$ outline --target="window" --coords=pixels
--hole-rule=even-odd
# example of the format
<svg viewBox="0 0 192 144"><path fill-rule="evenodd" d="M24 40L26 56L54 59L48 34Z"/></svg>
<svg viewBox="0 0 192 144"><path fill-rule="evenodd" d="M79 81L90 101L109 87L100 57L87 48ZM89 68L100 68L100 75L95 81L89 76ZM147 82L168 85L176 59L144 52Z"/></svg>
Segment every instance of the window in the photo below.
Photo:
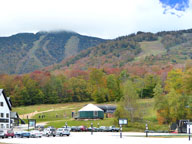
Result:
<svg viewBox="0 0 192 144"><path fill-rule="evenodd" d="M6 128L9 128L9 124L6 124Z"/></svg>
<svg viewBox="0 0 192 144"><path fill-rule="evenodd" d="M6 113L6 118L9 118L9 113Z"/></svg>
<svg viewBox="0 0 192 144"><path fill-rule="evenodd" d="M1 113L1 117L3 118L4 117L4 113Z"/></svg>
<svg viewBox="0 0 192 144"><path fill-rule="evenodd" d="M3 106L3 102L0 102L0 106L4 107Z"/></svg>
<svg viewBox="0 0 192 144"><path fill-rule="evenodd" d="M1 128L4 128L4 126L5 125L1 124Z"/></svg>
<svg viewBox="0 0 192 144"><path fill-rule="evenodd" d="M98 116L98 111L94 111L94 115L93 113L94 116Z"/></svg>

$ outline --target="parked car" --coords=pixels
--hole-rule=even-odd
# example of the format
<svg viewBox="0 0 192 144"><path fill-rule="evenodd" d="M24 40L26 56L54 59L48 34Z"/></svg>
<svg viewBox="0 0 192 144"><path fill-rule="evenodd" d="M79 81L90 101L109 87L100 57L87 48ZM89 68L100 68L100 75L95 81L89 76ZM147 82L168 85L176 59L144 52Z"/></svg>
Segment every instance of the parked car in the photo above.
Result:
<svg viewBox="0 0 192 144"><path fill-rule="evenodd" d="M21 138L25 137L29 138L30 136L30 132L26 131L20 131L15 133L15 137L21 137Z"/></svg>
<svg viewBox="0 0 192 144"><path fill-rule="evenodd" d="M30 131L30 137L37 138L37 137L41 138L42 136L42 132L41 132L38 130L34 130Z"/></svg>
<svg viewBox="0 0 192 144"><path fill-rule="evenodd" d="M44 130L44 126L42 125L38 125L34 128L37 130L42 131Z"/></svg>
<svg viewBox="0 0 192 144"><path fill-rule="evenodd" d="M44 128L43 135L44 135L48 137L51 136L55 137L56 135L56 129L54 128L46 128L45 130Z"/></svg>
<svg viewBox="0 0 192 144"><path fill-rule="evenodd" d="M13 138L15 136L14 131L10 129L8 129L4 130L4 132L5 138L12 137Z"/></svg>
<svg viewBox="0 0 192 144"><path fill-rule="evenodd" d="M99 129L95 127L91 128L93 127L89 127L88 130L89 131L91 132L93 129L93 132L97 132L98 130Z"/></svg>
<svg viewBox="0 0 192 144"><path fill-rule="evenodd" d="M80 131L88 131L87 127L85 126L79 126Z"/></svg>
<svg viewBox="0 0 192 144"><path fill-rule="evenodd" d="M67 126L63 126L62 128L66 128L70 130L71 132L71 127L69 126L65 127Z"/></svg>
<svg viewBox="0 0 192 144"><path fill-rule="evenodd" d="M114 132L119 132L120 130L120 129L114 126L110 126L109 129L109 131Z"/></svg>
<svg viewBox="0 0 192 144"><path fill-rule="evenodd" d="M72 126L71 129L71 131L75 132L79 132L80 130L81 129L77 126Z"/></svg>
<svg viewBox="0 0 192 144"><path fill-rule="evenodd" d="M56 135L62 136L66 135L69 136L70 134L70 129L66 128L58 128L56 132Z"/></svg>
<svg viewBox="0 0 192 144"><path fill-rule="evenodd" d="M15 134L15 137L20 137L21 135L21 131L17 131L13 134Z"/></svg>
<svg viewBox="0 0 192 144"><path fill-rule="evenodd" d="M110 131L109 127L105 126L100 126L98 130L98 131L103 132L109 132Z"/></svg>
<svg viewBox="0 0 192 144"><path fill-rule="evenodd" d="M5 138L5 134L3 129L1 129L0 132L0 136L3 140Z"/></svg>

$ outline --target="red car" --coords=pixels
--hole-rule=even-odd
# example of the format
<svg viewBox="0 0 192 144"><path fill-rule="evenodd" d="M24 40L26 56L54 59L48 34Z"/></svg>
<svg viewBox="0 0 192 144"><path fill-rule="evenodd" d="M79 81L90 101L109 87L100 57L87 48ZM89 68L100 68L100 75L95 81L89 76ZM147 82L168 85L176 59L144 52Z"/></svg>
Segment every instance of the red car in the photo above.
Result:
<svg viewBox="0 0 192 144"><path fill-rule="evenodd" d="M87 127L85 126L79 126L80 131L88 131Z"/></svg>
<svg viewBox="0 0 192 144"><path fill-rule="evenodd" d="M4 130L4 132L5 138L12 137L13 138L15 136L13 130Z"/></svg>

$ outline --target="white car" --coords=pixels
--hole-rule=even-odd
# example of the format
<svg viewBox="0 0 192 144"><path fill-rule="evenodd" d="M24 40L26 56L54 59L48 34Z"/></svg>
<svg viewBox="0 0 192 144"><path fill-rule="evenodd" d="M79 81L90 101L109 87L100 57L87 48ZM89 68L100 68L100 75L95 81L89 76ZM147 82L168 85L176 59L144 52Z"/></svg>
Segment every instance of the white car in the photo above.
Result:
<svg viewBox="0 0 192 144"><path fill-rule="evenodd" d="M5 137L5 135L4 130L0 130L0 136L3 140Z"/></svg>
<svg viewBox="0 0 192 144"><path fill-rule="evenodd" d="M41 138L42 137L42 133L40 131L36 130L32 130L31 132L30 130L30 136L34 138L38 137Z"/></svg>
<svg viewBox="0 0 192 144"><path fill-rule="evenodd" d="M56 132L56 135L62 136L66 135L69 136L70 134L70 129L66 128L58 128Z"/></svg>
<svg viewBox="0 0 192 144"><path fill-rule="evenodd" d="M43 135L44 135L48 137L51 136L55 137L56 136L56 132L55 128L46 128L45 130L44 128Z"/></svg>
<svg viewBox="0 0 192 144"><path fill-rule="evenodd" d="M71 132L71 127L69 126L65 127L67 126L63 126L62 128L66 128L70 130Z"/></svg>

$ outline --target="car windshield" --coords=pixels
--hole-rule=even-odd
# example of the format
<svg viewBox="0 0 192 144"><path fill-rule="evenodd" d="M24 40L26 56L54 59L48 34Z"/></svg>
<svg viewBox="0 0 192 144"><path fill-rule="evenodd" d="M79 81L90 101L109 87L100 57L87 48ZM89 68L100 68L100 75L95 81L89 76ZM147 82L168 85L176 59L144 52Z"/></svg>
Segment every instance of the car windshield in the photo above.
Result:
<svg viewBox="0 0 192 144"><path fill-rule="evenodd" d="M7 131L7 133L12 133L12 131Z"/></svg>
<svg viewBox="0 0 192 144"><path fill-rule="evenodd" d="M55 131L55 129L50 129L50 131Z"/></svg>

